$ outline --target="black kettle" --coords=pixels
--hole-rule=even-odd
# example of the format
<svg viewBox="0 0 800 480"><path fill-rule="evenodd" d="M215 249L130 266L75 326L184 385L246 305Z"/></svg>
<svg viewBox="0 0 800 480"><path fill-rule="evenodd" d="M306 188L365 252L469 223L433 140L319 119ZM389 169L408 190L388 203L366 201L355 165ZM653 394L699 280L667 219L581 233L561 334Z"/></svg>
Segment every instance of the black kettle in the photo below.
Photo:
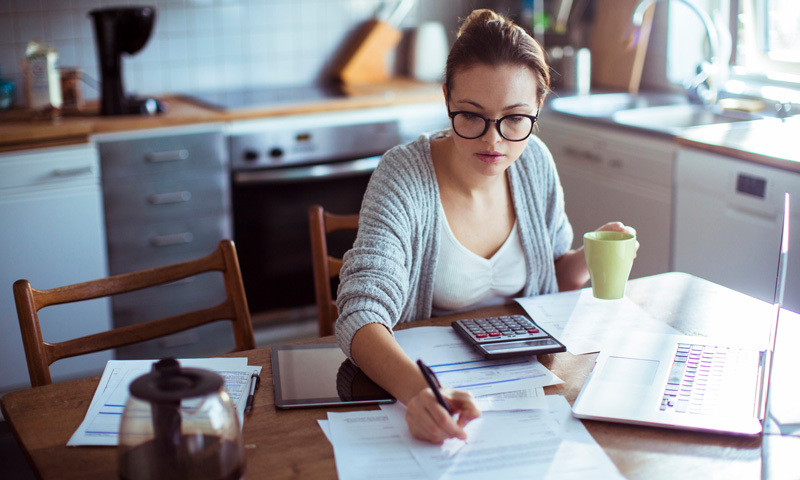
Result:
<svg viewBox="0 0 800 480"><path fill-rule="evenodd" d="M153 113L160 111L158 102L153 99L141 99L126 97L124 90L122 76L122 53L133 55L138 52L145 46L151 35L155 24L156 12L154 7L144 6L94 9L88 13L93 20L101 80L101 115L115 115Z"/></svg>
<svg viewBox="0 0 800 480"><path fill-rule="evenodd" d="M183 368L175 359L164 359L154 364L151 372L135 379L130 386L130 395L124 409L120 425L118 455L118 473L120 478L128 480L148 479L155 480L236 480L244 477L244 453L240 425L232 401L224 388L224 381L219 374L205 369Z"/></svg>

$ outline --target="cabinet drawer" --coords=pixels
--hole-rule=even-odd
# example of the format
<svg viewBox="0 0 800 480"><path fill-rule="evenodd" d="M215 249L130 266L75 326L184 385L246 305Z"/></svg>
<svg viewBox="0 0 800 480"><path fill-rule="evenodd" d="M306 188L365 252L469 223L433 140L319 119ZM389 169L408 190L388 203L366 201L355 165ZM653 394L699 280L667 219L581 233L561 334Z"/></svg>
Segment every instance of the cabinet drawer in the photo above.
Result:
<svg viewBox="0 0 800 480"><path fill-rule="evenodd" d="M99 185L99 162L97 152L93 144L74 147L62 147L58 149L38 149L32 152L17 152L0 155L0 189L20 188L21 187L66 186L92 184Z"/></svg>
<svg viewBox="0 0 800 480"><path fill-rule="evenodd" d="M121 360L130 359L154 359L170 357L175 358L197 358L217 356L227 353L236 348L231 326L226 322L216 322L211 324L201 326L196 328L153 340L122 347L116 349L116 358ZM117 313L115 308L115 314L124 317L128 313L136 313L133 311L122 311Z"/></svg>
<svg viewBox="0 0 800 480"><path fill-rule="evenodd" d="M558 167L565 165L596 175L623 179L627 178L634 182L645 182L671 188L673 180L673 165L676 148L672 142L648 135L637 135L601 126L596 126L590 129L580 125L552 120L546 125L542 125L538 134L550 150Z"/></svg>
<svg viewBox="0 0 800 480"><path fill-rule="evenodd" d="M206 170L220 171L228 162L222 132L204 133L157 137L142 139L109 142L99 144L100 155L103 160L103 185L112 185L129 181L129 177L139 177L148 176L157 177L178 172Z"/></svg>
<svg viewBox="0 0 800 480"><path fill-rule="evenodd" d="M219 241L224 238L231 238L231 228L229 218L224 215L207 217L197 217L187 220L138 225L119 226L108 231L109 264L112 275L194 259L210 253L216 248Z"/></svg>
<svg viewBox="0 0 800 480"><path fill-rule="evenodd" d="M105 205L108 229L139 223L155 223L173 220L187 219L198 216L207 216L227 214L230 209L229 185L227 177L217 174L206 174L206 172L190 172L171 178L159 179L147 182L127 182L105 187Z"/></svg>
<svg viewBox="0 0 800 480"><path fill-rule="evenodd" d="M113 301L115 312L125 311L136 312L127 314L123 317L115 317L115 327L127 326L154 319L166 317L216 305L225 300L225 288L221 272L208 272L199 275L167 284L126 293L114 296ZM195 257L200 258L203 254L199 254Z"/></svg>

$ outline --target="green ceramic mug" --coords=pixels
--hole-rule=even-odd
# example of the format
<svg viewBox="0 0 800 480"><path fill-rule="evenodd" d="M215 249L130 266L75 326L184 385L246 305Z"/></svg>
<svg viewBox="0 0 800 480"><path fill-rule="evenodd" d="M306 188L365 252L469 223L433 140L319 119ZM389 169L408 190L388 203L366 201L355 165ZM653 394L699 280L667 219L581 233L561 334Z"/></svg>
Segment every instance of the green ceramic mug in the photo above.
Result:
<svg viewBox="0 0 800 480"><path fill-rule="evenodd" d="M584 250L586 262L589 270L594 297L602 299L618 299L624 297L626 284L631 270L636 251L636 236L628 233L611 231L594 231L584 234Z"/></svg>

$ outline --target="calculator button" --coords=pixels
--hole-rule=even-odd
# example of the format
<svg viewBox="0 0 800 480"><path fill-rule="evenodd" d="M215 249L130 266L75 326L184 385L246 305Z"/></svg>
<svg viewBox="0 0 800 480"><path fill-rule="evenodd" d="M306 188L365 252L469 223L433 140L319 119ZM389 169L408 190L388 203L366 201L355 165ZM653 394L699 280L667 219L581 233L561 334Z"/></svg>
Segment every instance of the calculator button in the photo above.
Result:
<svg viewBox="0 0 800 480"><path fill-rule="evenodd" d="M535 328L529 328L527 331L527 332L532 334L535 333L539 333L540 331L540 329L533 327Z"/></svg>
<svg viewBox="0 0 800 480"><path fill-rule="evenodd" d="M477 333L474 335L478 338L487 338L488 336L488 334L486 333Z"/></svg>
<svg viewBox="0 0 800 480"><path fill-rule="evenodd" d="M498 337L502 335L501 333L497 331L492 331L494 332L489 332L489 336L494 337Z"/></svg>

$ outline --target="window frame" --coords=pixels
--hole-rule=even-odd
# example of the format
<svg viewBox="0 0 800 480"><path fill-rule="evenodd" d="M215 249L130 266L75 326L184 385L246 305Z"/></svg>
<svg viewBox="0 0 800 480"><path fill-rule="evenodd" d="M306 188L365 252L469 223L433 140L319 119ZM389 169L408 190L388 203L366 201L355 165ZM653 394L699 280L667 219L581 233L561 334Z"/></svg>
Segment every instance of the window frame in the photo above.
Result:
<svg viewBox="0 0 800 480"><path fill-rule="evenodd" d="M730 0L730 30L732 42L730 65L730 78L745 81L755 81L776 85L796 88L800 86L800 61L791 61L779 60L771 57L768 50L767 13L768 0ZM740 24L739 20L740 10L745 17L751 17L753 27L744 31L747 38L741 38ZM744 53L745 59L740 59L740 53ZM742 52L741 42L744 42L744 52Z"/></svg>

